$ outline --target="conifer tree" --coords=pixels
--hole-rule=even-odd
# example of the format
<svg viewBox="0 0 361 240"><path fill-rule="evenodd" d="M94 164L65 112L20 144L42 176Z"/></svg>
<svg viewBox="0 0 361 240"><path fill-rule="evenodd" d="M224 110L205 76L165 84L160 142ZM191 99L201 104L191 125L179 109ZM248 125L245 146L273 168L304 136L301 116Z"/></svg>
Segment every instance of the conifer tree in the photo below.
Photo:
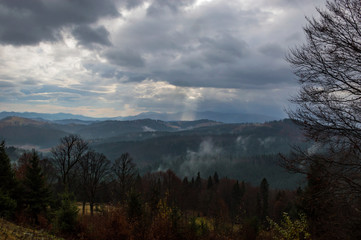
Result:
<svg viewBox="0 0 361 240"><path fill-rule="evenodd" d="M214 183L217 184L219 183L219 177L217 171L214 173L213 179L214 177Z"/></svg>
<svg viewBox="0 0 361 240"><path fill-rule="evenodd" d="M0 145L0 217L10 217L14 212L17 204L14 198L15 194L15 189L17 188L17 184L14 173L11 167L9 158L5 151L5 143L3 140Z"/></svg>
<svg viewBox="0 0 361 240"><path fill-rule="evenodd" d="M208 189L212 188L213 184L212 178L213 177L209 176L207 184L207 189Z"/></svg>
<svg viewBox="0 0 361 240"><path fill-rule="evenodd" d="M197 177L195 181L195 184L197 188L201 188L201 181L200 172L198 172L197 175Z"/></svg>
<svg viewBox="0 0 361 240"><path fill-rule="evenodd" d="M239 184L238 179L237 182L233 185L232 192L232 198L235 206L238 206L239 205L241 200L242 194Z"/></svg>
<svg viewBox="0 0 361 240"><path fill-rule="evenodd" d="M231 209L231 213L232 223L234 222L236 218L239 213L241 200L242 196L242 193L239 184L238 179L237 182L233 185L232 190L232 194Z"/></svg>
<svg viewBox="0 0 361 240"><path fill-rule="evenodd" d="M47 207L49 206L51 199L51 193L45 181L44 173L39 165L39 157L37 153L33 150L31 158L29 164L26 168L25 177L23 184L25 193L24 194L24 201L27 211L32 219L38 224L37 216L42 213L45 214L47 213Z"/></svg>
<svg viewBox="0 0 361 240"><path fill-rule="evenodd" d="M266 178L263 178L260 185L260 210L261 216L260 216L263 221L265 221L266 217L268 214L268 204L269 190L269 186L268 182Z"/></svg>
<svg viewBox="0 0 361 240"><path fill-rule="evenodd" d="M5 193L11 193L16 185L16 182L14 173L11 167L10 160L8 156L5 151L5 143L3 140L0 145L0 190L4 192Z"/></svg>
<svg viewBox="0 0 361 240"><path fill-rule="evenodd" d="M57 229L64 233L70 233L74 232L77 227L78 223L78 208L74 199L74 196L71 192L70 194L67 188L64 193L60 195L61 199L61 203L59 208L56 213L56 221L55 221Z"/></svg>

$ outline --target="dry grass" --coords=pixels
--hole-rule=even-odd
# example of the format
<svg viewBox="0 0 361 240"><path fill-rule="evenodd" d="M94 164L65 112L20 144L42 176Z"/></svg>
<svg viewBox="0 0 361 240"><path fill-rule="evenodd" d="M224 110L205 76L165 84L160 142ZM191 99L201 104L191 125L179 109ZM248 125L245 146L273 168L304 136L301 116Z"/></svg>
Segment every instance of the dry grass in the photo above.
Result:
<svg viewBox="0 0 361 240"><path fill-rule="evenodd" d="M32 229L27 228L16 225L5 220L0 218L0 239L3 240L56 240L64 240L61 238L59 238L51 235L43 231L39 231Z"/></svg>
<svg viewBox="0 0 361 240"><path fill-rule="evenodd" d="M114 206L109 204L97 204L97 202L94 206L94 214L98 214L98 213L106 211L107 212L114 210ZM84 214L86 215L90 215L90 205L87 203L84 210L85 210ZM77 206L79 211L79 215L82 215L82 208L83 206L81 202L77 202Z"/></svg>

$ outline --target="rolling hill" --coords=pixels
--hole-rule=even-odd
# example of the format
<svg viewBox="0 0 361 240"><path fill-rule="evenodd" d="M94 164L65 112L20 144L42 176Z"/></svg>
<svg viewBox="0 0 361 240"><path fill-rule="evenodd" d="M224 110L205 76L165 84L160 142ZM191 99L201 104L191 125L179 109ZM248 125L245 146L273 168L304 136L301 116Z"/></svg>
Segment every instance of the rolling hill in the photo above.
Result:
<svg viewBox="0 0 361 240"><path fill-rule="evenodd" d="M28 149L33 148L41 151L45 154L54 146L58 144L60 138L70 134L77 134L90 143L91 148L103 153L111 160L116 160L123 152L129 152L142 172L172 169L180 176L194 176L199 170L206 176L218 171L220 176L226 176L258 184L263 177L267 177L271 183L281 187L294 186L295 182L292 175L288 175L277 164L279 153L288 154L294 145L309 147L310 143L305 143L301 130L290 120L273 121L261 124L226 124L208 120L186 121L165 121L146 119L122 121L110 120L89 122L77 121L65 122L37 120L17 117L8 117L0 120L0 139L5 139L7 145Z"/></svg>

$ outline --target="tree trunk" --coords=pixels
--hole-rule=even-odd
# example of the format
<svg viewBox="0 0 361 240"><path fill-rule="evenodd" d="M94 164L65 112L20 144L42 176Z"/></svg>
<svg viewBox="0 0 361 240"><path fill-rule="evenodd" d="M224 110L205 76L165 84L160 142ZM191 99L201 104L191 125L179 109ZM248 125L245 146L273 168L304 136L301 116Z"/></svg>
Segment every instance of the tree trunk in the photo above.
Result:
<svg viewBox="0 0 361 240"><path fill-rule="evenodd" d="M82 204L82 215L86 214L85 213L86 201L83 201Z"/></svg>
<svg viewBox="0 0 361 240"><path fill-rule="evenodd" d="M90 210L91 216L93 216L93 212L94 204L93 202L90 202Z"/></svg>

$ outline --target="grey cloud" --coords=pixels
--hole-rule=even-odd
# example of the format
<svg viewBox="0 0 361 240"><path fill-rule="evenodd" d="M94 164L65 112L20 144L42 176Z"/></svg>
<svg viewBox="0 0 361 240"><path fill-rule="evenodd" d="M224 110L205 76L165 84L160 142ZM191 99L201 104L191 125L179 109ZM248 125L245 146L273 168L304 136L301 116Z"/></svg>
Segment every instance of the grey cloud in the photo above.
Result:
<svg viewBox="0 0 361 240"><path fill-rule="evenodd" d="M256 88L273 88L277 85L292 84L292 74L285 62L281 46L283 40L279 43L274 39L277 44L269 45L266 39L258 39L259 43L250 41L248 30L252 32L260 28L262 22L271 17L270 13L257 9L243 10L235 6L235 1L214 1L194 11L186 11L176 14L165 10L158 15L147 16L142 19L136 19L125 23L113 37L114 48L104 53L110 63L122 67L122 72L127 76L136 68L142 72L142 78L133 78L129 77L129 81L141 81L148 78L158 81L166 81L174 85L190 87L243 88L249 89ZM152 1L159 8L169 9L169 5L176 4L172 1Z"/></svg>
<svg viewBox="0 0 361 240"><path fill-rule="evenodd" d="M167 10L171 10L171 11L173 14L178 12L180 8L190 5L196 1L194 0L179 0L175 1L169 0L154 0L151 4L149 8L147 10L147 14L150 16L157 16Z"/></svg>
<svg viewBox="0 0 361 240"><path fill-rule="evenodd" d="M243 57L245 57L247 53L247 44L243 41L241 39L237 39L232 36L222 35L216 38L208 38L208 37L200 39L201 48L204 48L201 51L205 62L209 62L208 63L213 66L216 64L228 63L232 63Z"/></svg>
<svg viewBox="0 0 361 240"><path fill-rule="evenodd" d="M92 47L94 43L95 44L98 44L108 46L112 45L109 39L109 33L106 28L102 26L95 28L90 27L86 25L81 25L76 27L75 28L72 32L74 36L78 40L81 45L88 47Z"/></svg>
<svg viewBox="0 0 361 240"><path fill-rule="evenodd" d="M27 79L21 82L22 84L30 86L35 86L40 84L40 82L36 80L31 78L27 78Z"/></svg>
<svg viewBox="0 0 361 240"><path fill-rule="evenodd" d="M126 0L125 3L126 8L128 9L132 9L138 7L138 6L143 4L144 2L144 0Z"/></svg>
<svg viewBox="0 0 361 240"><path fill-rule="evenodd" d="M21 89L19 95L18 93L17 99L21 101L32 102L46 102L53 103L55 102L59 104L66 105L70 106L74 104L89 103L89 99L93 99L101 95L96 92L91 91L91 89L86 89L83 85L81 90L75 88L67 87L60 87L53 85L43 85L36 87L29 87Z"/></svg>
<svg viewBox="0 0 361 240"><path fill-rule="evenodd" d="M90 24L96 22L99 18L109 16L117 16L119 15L114 4L111 0L100 1L96 0L80 0L76 1L68 0L55 0L51 1L41 0L26 0L12 1L8 0L0 3L0 32L0 43L15 45L33 45L43 41L55 41L61 38L59 33L62 28L72 25L85 24Z"/></svg>
<svg viewBox="0 0 361 240"><path fill-rule="evenodd" d="M84 60L83 65L86 69L90 71L94 74L96 74L101 75L99 76L106 79L110 78L113 78L119 76L121 72L117 70L117 69L115 66L108 64L97 62L89 62L85 61Z"/></svg>
<svg viewBox="0 0 361 240"><path fill-rule="evenodd" d="M87 54L72 55L78 57L87 71L80 70L73 75L65 68L63 74L48 75L44 72L29 71L29 76L40 81L34 86L22 76L26 71L14 73L14 86L10 88L0 88L2 99L12 99L24 97L41 101L50 96L51 103L64 105L69 100L69 106L92 103L121 110L126 105L133 111L148 111L171 112L202 110L214 111L221 109L226 112L260 112L270 115L282 114L282 103L286 102L288 91L277 92L278 89L289 89L297 85L288 65L284 60L283 50L301 42L303 34L302 29L304 15L314 9L312 0L300 0L261 0L252 2L251 7L243 7L243 2L232 0L221 0L207 1L194 8L185 8L194 1L159 0L15 0L0 0L0 44L25 45L62 39L59 33L63 30L71 34L78 40L78 44L87 47L91 51L78 51ZM145 79L166 82L179 87L174 92L174 86L166 87L158 94L159 88L150 89L154 92L140 96L134 89L142 85ZM53 54L55 61L66 61L70 52L78 53L77 49L56 45ZM77 84L64 88L52 86L49 79L62 80L74 78ZM124 10L123 18L116 21L99 21L106 17L120 16L116 9ZM239 97L230 97L225 93L220 96L214 96L226 89L237 92ZM198 92L198 87L202 88L202 96L187 94L187 90ZM2 84L8 84L13 80L0 77ZM16 65L15 61L4 66ZM4 47L4 52L11 48ZM325 0L314 0L319 3ZM50 85L41 86L45 82ZM211 91L204 95L205 90Z"/></svg>
<svg viewBox="0 0 361 240"><path fill-rule="evenodd" d="M69 94L82 95L86 96L87 95L98 95L95 93L91 93L88 91L76 89L69 88L56 86L57 85L42 85L41 87L34 89L23 89L22 92L27 95L36 94L47 94L51 93L52 95L57 94Z"/></svg>
<svg viewBox="0 0 361 240"><path fill-rule="evenodd" d="M17 86L16 85L9 81L1 81L0 79L0 88L9 88Z"/></svg>
<svg viewBox="0 0 361 240"><path fill-rule="evenodd" d="M204 70L197 71L193 69L193 71L181 70L174 70L158 72L149 76L156 76L154 79L166 80L172 84L185 87L203 87L228 88L257 89L266 89L276 87L280 87L283 85L292 84L291 79L293 79L291 69L280 67L273 68L259 64L260 65L243 67L239 66L230 66L210 67Z"/></svg>
<svg viewBox="0 0 361 240"><path fill-rule="evenodd" d="M281 58L285 56L286 52L279 44L273 43L269 43L271 44L266 44L260 47L259 50L262 53L267 56L277 58Z"/></svg>
<svg viewBox="0 0 361 240"><path fill-rule="evenodd" d="M284 112L284 106L274 101L271 96L265 97L267 96L266 93L263 93L265 96L260 96L260 100L252 101L248 101L242 98L236 99L231 100L226 102L218 100L219 99L213 99L209 97L197 103L197 107L198 111L215 111L227 113L239 113L242 117L242 114L252 114L257 113L262 115L275 117L277 118L281 116L281 118L287 116Z"/></svg>
<svg viewBox="0 0 361 240"><path fill-rule="evenodd" d="M3 74L0 74L0 80L4 80L8 81L11 80L15 80L15 78L11 76Z"/></svg>
<svg viewBox="0 0 361 240"><path fill-rule="evenodd" d="M120 49L111 49L107 51L105 55L110 62L111 63L120 66L133 68L133 67L137 68L145 66L145 62L141 55L136 51L135 50L127 49L124 50Z"/></svg>

